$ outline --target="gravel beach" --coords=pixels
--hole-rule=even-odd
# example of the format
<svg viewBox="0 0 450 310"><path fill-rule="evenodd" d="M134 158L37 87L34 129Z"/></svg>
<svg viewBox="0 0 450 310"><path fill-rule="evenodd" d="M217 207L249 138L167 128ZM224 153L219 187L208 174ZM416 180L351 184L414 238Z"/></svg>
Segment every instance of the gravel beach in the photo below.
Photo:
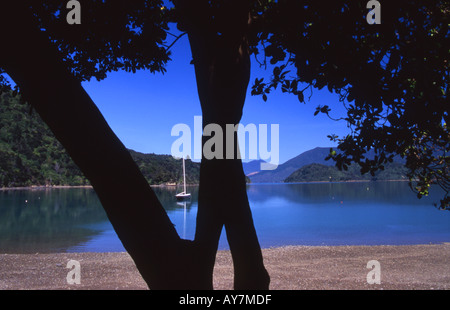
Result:
<svg viewBox="0 0 450 310"><path fill-rule="evenodd" d="M374 289L397 290L411 290L415 289L426 290L450 290L450 243L429 245L383 246L292 246L263 249L265 264L271 277L271 290L370 290ZM0 254L0 289L7 290L143 290L148 289L127 253L56 253L54 254ZM232 289L233 275L231 256L229 251L219 251L214 272L214 289L228 290ZM71 270L66 267L69 260L80 261L81 284L67 284L67 274ZM367 274L373 270L366 266L370 260L378 260L380 268L380 284L367 284Z"/></svg>

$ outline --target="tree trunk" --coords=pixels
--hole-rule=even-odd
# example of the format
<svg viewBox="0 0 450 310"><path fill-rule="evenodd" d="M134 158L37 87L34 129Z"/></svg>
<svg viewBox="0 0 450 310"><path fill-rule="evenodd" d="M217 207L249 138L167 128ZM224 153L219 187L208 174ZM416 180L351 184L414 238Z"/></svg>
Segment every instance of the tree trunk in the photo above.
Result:
<svg viewBox="0 0 450 310"><path fill-rule="evenodd" d="M19 2L7 2L0 11L0 24L5 31L2 39L5 43L0 50L0 65L19 86L24 97L40 115L80 169L90 181L100 200L112 225L125 248L133 259L139 271L151 289L212 289L212 272L221 228L225 225L235 267L235 288L268 288L269 278L263 264L261 252L254 228L245 188L245 181L241 160L202 160L201 180L197 226L195 242L181 240L162 206L124 146L112 131L93 102L62 61L57 49L33 21L32 14ZM248 82L249 68L248 54L242 37L238 38L239 46L224 44L211 49L209 38L189 34L195 59L200 53L207 53L210 58L195 65L205 124L216 123L225 128L225 124L237 124L240 120ZM230 196L224 201L223 192ZM205 71L207 64L214 66ZM219 98L224 92L230 95ZM214 78L210 85L207 78ZM236 79L230 85L229 78ZM212 85L211 92L206 89Z"/></svg>
<svg viewBox="0 0 450 310"><path fill-rule="evenodd" d="M201 267L196 262L194 250L190 243L180 239L174 227L156 196L136 165L128 151L112 131L98 109L76 79L72 75L62 61L58 51L38 28L29 12L18 4L9 2L0 9L0 25L4 31L2 39L4 43L0 51L0 65L19 86L22 94L46 123L80 169L90 181L100 200L112 225L124 246L133 259L139 271L151 289L185 289L200 288L197 279Z"/></svg>
<svg viewBox="0 0 450 310"><path fill-rule="evenodd" d="M241 159L236 156L238 152L237 134L233 133L234 144L228 145L224 139L222 146L223 158L206 159L203 152L201 167L197 229L195 242L210 250L216 250L221 230L224 224L233 259L234 269L234 289L268 289L270 278L264 266L261 251L254 226L246 190L246 184ZM243 1L230 1L233 16L225 14L220 34L210 23L207 12L200 7L194 7L188 1L195 13L191 16L192 20L185 23L191 47L195 69L198 90L203 116L203 128L210 124L218 124L225 136L227 124L237 125L241 119L250 76L250 60L246 38L249 16L249 10ZM209 268L214 265L214 257L210 251ZM226 154L230 151L234 159L226 159ZM203 145L210 138L203 136Z"/></svg>

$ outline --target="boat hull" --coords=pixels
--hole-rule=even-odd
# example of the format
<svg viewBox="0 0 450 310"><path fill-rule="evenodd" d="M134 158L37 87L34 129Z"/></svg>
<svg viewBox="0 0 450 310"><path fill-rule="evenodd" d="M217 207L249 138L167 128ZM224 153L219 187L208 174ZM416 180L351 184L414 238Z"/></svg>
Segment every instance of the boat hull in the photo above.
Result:
<svg viewBox="0 0 450 310"><path fill-rule="evenodd" d="M175 195L175 196L177 199L178 200L183 200L190 199L191 195L191 194L180 193L180 194Z"/></svg>

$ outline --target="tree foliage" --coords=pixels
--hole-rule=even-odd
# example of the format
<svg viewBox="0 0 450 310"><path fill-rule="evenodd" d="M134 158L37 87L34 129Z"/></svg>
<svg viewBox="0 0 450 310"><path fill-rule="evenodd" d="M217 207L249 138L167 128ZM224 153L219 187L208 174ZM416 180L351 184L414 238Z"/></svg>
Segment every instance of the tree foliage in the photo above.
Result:
<svg viewBox="0 0 450 310"><path fill-rule="evenodd" d="M382 3L381 25L369 25L366 21L366 1L334 1L330 2L281 0L277 1L266 1L266 8L256 19L255 55L262 49L263 58L262 65L267 65L267 59L274 68L270 82L257 78L252 88L252 95L261 95L266 101L270 92L281 85L281 91L296 95L301 103L305 101L305 90L328 88L346 108L347 115L341 119L347 123L350 133L344 137L330 135L330 139L338 142L339 153L330 154L339 168L344 169L354 162L359 164L363 173L376 171L392 161L393 154L398 154L405 158L411 185L420 197L427 194L431 183L438 183L445 191L445 196L441 201L441 207L446 208L449 204L450 145L448 99L450 42L449 37L450 5L448 1L391 1ZM318 106L315 114L324 113L332 118L332 106ZM379 155L369 160L365 155L371 148Z"/></svg>
<svg viewBox="0 0 450 310"><path fill-rule="evenodd" d="M153 72L165 72L164 66L169 59L169 53L163 45L167 35L167 16L162 1L146 0L141 0L129 2L115 1L91 0L82 2L82 23L75 26L67 24L66 17L67 11L66 6L67 2L55 0L41 1L32 1L28 0L21 3L22 9L31 11L37 22L37 26L42 30L59 49L64 60L71 71L80 81L89 80L94 77L98 80L104 79L108 72L122 70L133 72L143 69ZM5 81L0 79L0 85L6 85Z"/></svg>

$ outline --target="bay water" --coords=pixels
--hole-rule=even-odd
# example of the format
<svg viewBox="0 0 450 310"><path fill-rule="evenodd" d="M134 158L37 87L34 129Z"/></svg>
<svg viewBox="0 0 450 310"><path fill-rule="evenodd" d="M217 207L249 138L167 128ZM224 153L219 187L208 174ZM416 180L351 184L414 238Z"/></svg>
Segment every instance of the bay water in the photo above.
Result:
<svg viewBox="0 0 450 310"><path fill-rule="evenodd" d="M408 186L407 182L390 182L320 183L286 184L250 184L247 190L254 221L260 243L263 248L290 245L387 245L420 244L450 242L450 212L438 209L432 205L440 200L442 192L437 188L431 190L431 196L418 199ZM44 189L0 190L0 253L102 252L116 252L125 251L111 225L94 191L89 188L50 188ZM187 189L192 195L191 200L184 202L177 202L174 195L181 189L169 186L153 188L181 237L187 239L194 239L198 199L198 186L191 186ZM229 249L224 230L220 242L220 249Z"/></svg>

